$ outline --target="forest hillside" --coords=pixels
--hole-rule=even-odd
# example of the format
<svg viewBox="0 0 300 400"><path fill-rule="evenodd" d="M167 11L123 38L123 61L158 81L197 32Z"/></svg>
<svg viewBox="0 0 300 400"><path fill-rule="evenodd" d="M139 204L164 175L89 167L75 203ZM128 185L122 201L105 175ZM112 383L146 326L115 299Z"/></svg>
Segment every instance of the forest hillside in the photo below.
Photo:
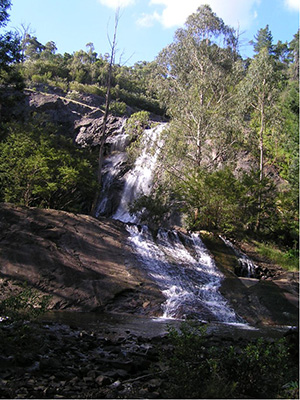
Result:
<svg viewBox="0 0 300 400"><path fill-rule="evenodd" d="M144 221L161 225L174 213L183 215L183 225L190 230L206 230L224 234L234 238L253 238L283 251L284 257L292 263L298 255L298 159L299 105L299 31L290 43L274 42L268 26L261 28L253 39L254 58L243 59L239 53L239 38L234 29L228 26L207 6L202 6L188 18L183 28L177 30L172 43L162 50L152 62L140 62L131 66L115 64L111 54L97 54L92 43L87 44L86 49L63 54L57 54L55 42L42 43L28 32L7 32L6 27L9 16L10 1L1 0L0 73L1 128L0 147L0 201L29 206L60 209L73 212L92 213L101 185L101 170L99 160L99 148L101 141L82 144L75 142L75 135L65 121L55 119L55 111L43 113L43 107L24 112L22 105L30 93L54 94L71 107L75 120L77 106L84 105L92 118L104 118L107 111L111 122L115 117L126 121L126 131L131 135L130 160L140 151L139 140L141 130L157 121L168 121L168 128L164 130L163 147L160 152L160 167L155 174L155 183L150 194L139 198L132 206L134 210L142 209ZM100 123L97 133L99 137L107 136Z"/></svg>

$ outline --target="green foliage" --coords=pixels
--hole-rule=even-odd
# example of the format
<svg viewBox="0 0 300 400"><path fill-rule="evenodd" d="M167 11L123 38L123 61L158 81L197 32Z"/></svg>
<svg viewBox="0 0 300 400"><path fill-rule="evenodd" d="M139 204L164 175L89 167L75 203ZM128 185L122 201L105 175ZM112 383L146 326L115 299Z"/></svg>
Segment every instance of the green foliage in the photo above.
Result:
<svg viewBox="0 0 300 400"><path fill-rule="evenodd" d="M23 80L18 70L17 65L21 59L20 46L20 39L16 33L9 31L1 33L0 31L0 88L1 86L0 95L0 109L5 102L9 108L9 103L14 100L16 103L17 99L13 99L12 95L8 99L7 93L13 88L19 90L23 90ZM11 6L11 0L0 0L0 30L2 30L7 24L9 17L8 11Z"/></svg>
<svg viewBox="0 0 300 400"><path fill-rule="evenodd" d="M282 396L282 398L294 399L298 399L299 397L299 381L292 381L283 386L284 392Z"/></svg>
<svg viewBox="0 0 300 400"><path fill-rule="evenodd" d="M161 184L166 178L171 181L169 197L177 197L181 209L187 216L188 227L195 229L211 229L236 234L253 233L294 247L297 235L298 211L297 201L298 179L299 85L294 72L289 75L292 65L297 63L297 37L291 45L279 43L275 47L272 42L272 35L268 27L259 31L254 41L256 56L244 66L237 52L237 39L234 31L212 12L209 6L203 6L188 18L185 27L176 31L174 41L159 54L155 73L155 81L161 102L172 119L168 129L164 133L164 145L160 154L163 171L159 177ZM244 174L235 168L235 162L245 153L250 155L253 171ZM268 177L270 164L290 183L281 187Z"/></svg>
<svg viewBox="0 0 300 400"><path fill-rule="evenodd" d="M273 343L267 341L259 338L256 342L247 344L241 352L233 347L230 348L223 360L222 367L226 370L228 380L233 375L237 381L237 394L246 395L253 397L266 398L271 398L278 394L282 391L282 387L286 382L289 377L290 359L289 349L285 339L280 339Z"/></svg>
<svg viewBox="0 0 300 400"><path fill-rule="evenodd" d="M129 163L133 163L138 156L141 150L141 142L142 134L146 128L150 128L150 116L149 112L145 111L141 111L131 115L130 119L127 119L125 127L125 131L129 136L131 143L126 150L128 155Z"/></svg>
<svg viewBox="0 0 300 400"><path fill-rule="evenodd" d="M174 398L214 398L213 393L224 394L218 398L227 398L231 389L223 386L224 382L220 382L216 369L217 365L211 354L207 355L205 345L205 336L206 328L198 323L182 323L179 331L174 328L169 328L169 340L174 349L166 355L167 371L167 379L170 385L170 394ZM210 353L215 350L212 348Z"/></svg>
<svg viewBox="0 0 300 400"><path fill-rule="evenodd" d="M0 302L0 315L7 317L14 320L19 319L33 319L46 312L48 308L51 297L47 295L43 295L36 290L26 286L17 294L11 296Z"/></svg>
<svg viewBox="0 0 300 400"><path fill-rule="evenodd" d="M71 82L69 85L69 89L72 91L82 93L86 93L101 96L105 96L105 88L97 86L98 85L89 85L83 84L76 82Z"/></svg>
<svg viewBox="0 0 300 400"><path fill-rule="evenodd" d="M105 96L106 92L107 79L109 62L106 56L99 55L94 51L94 47L92 43L87 43L87 51L81 50L77 51L72 54L65 53L64 55L56 54L56 47L54 42L49 42L44 45L39 42L36 37L33 37L27 34L22 42L23 62L21 68L21 72L29 86L33 82L41 82L56 86L56 81L66 92L70 87L70 90L102 96ZM112 99L140 109L144 109L162 114L163 110L159 108L158 102L150 84L152 71L152 63L138 63L131 67L114 65L112 73L111 90ZM123 111L118 110L120 111L116 112L123 115Z"/></svg>
<svg viewBox="0 0 300 400"><path fill-rule="evenodd" d="M0 323L0 352L2 356L10 356L14 354L13 362L18 367L32 364L32 359L34 353L37 359L41 348L44 343L41 335L37 333L36 319L48 310L49 303L51 296L41 294L40 292L23 284L18 294L11 296L0 302L0 316L4 318Z"/></svg>
<svg viewBox="0 0 300 400"><path fill-rule="evenodd" d="M259 217L260 225L260 233L269 234L276 224L278 217L276 202L277 189L273 181L266 177L261 178L259 171L252 170L250 173L244 173L240 180L242 188L242 196L240 200L240 204L243 214L243 219L245 222L245 229L250 232L257 231L257 222Z"/></svg>
<svg viewBox="0 0 300 400"><path fill-rule="evenodd" d="M88 151L76 148L70 140L62 136L55 134L55 127L44 121L34 120L25 124L17 123L9 125L6 136L0 144L0 174L1 188L0 197L3 201L32 206L61 209L78 212L89 212L96 184L94 174L96 162Z"/></svg>
<svg viewBox="0 0 300 400"><path fill-rule="evenodd" d="M12 64L20 60L20 42L19 38L15 33L11 32L6 32L0 35L0 80L2 77L3 71L9 72L12 68ZM0 28L6 27L9 17L8 11L11 6L11 0L0 0Z"/></svg>
<svg viewBox="0 0 300 400"><path fill-rule="evenodd" d="M298 248L290 249L288 251L280 249L277 246L270 244L255 242L257 248L257 252L267 258L272 262L280 266L286 270L291 271L295 271L299 270L299 253Z"/></svg>
<svg viewBox="0 0 300 400"><path fill-rule="evenodd" d="M167 395L177 398L274 398L284 394L287 382L292 382L293 378L297 380L297 365L293 364L293 356L292 351L285 339L280 339L273 342L261 339L247 343L241 343L237 346L229 346L215 347L211 346L206 336L206 328L197 323L184 323L178 331L174 328L169 328L169 338L172 350L168 351L164 358L166 366L166 378L170 385Z"/></svg>
<svg viewBox="0 0 300 400"><path fill-rule="evenodd" d="M299 133L299 85L297 81L290 81L281 95L280 100L280 108L282 121L280 126L281 130L281 134L278 138L275 147L271 142L269 153L274 154L273 161L278 166L281 176L289 181L298 191L299 163L299 153L298 149Z"/></svg>
<svg viewBox="0 0 300 400"><path fill-rule="evenodd" d="M266 27L258 31L257 35L255 35L255 40L251 40L249 43L253 45L255 53L258 54L263 49L267 49L267 50L269 54L273 53L274 46L273 45L273 37L268 25L266 25Z"/></svg>
<svg viewBox="0 0 300 400"><path fill-rule="evenodd" d="M150 119L149 120L150 115L149 112L145 111L142 111L135 113L126 121L125 132L133 139L134 139L140 136L147 127L149 127Z"/></svg>
<svg viewBox="0 0 300 400"><path fill-rule="evenodd" d="M163 186L159 186L149 195L145 195L141 196L137 199L131 204L129 209L131 214L139 214L140 221L149 225L157 228L161 226L168 213L169 209L168 198L168 194L165 190Z"/></svg>
<svg viewBox="0 0 300 400"><path fill-rule="evenodd" d="M205 5L188 17L185 26L176 31L173 42L161 51L155 62L139 62L132 66L113 64L111 84L111 112L117 115L126 114L126 105L142 111L129 118L126 129L133 140L128 150L129 161L133 162L140 151L140 134L149 124L149 112L168 115L172 120L164 133L164 146L160 153L161 168L156 177L156 185L150 196L139 199L132 208L143 209L145 219L155 218L155 223L170 214L170 206L186 212L188 226L194 229L211 229L236 234L255 232L264 238L295 248L298 242L299 143L299 30L291 42L274 44L269 26L259 30L253 41L255 56L244 62L238 52L238 38L236 32L214 13L209 6ZM89 153L84 155L62 139L58 139L43 126L22 130L13 125L9 134L0 146L4 153L0 155L1 178L0 199L25 204L76 210L88 210L92 189L94 162ZM40 84L59 87L72 99L78 100L79 93L99 95L99 107L103 106L107 85L109 56L96 53L92 43L88 43L85 50L76 51L72 54L57 54L55 42L40 43L37 37L27 34L21 39L9 31L0 35L0 84L22 88L22 78L30 86ZM257 173L238 174L234 166L240 155L247 153L256 169L259 160L260 177ZM265 176L271 164L273 171L288 182L277 190ZM5 27L9 17L10 0L0 0L0 29ZM0 95L2 106L9 108L13 98ZM163 197L161 189L165 185Z"/></svg>
<svg viewBox="0 0 300 400"><path fill-rule="evenodd" d="M184 29L177 30L173 43L161 51L157 59L156 80L157 89L161 102L165 105L168 115L173 118L166 138L165 146L167 154L165 158L172 170L192 169L198 167L218 165L221 159L226 159L238 137L237 122L234 118L235 111L234 102L234 89L237 84L239 76L242 70L235 49L236 38L232 29L213 13L209 6L202 6L188 18ZM228 118L229 114L233 118Z"/></svg>
<svg viewBox="0 0 300 400"><path fill-rule="evenodd" d="M229 169L225 169L209 173L204 170L199 170L186 175L183 181L178 181L177 192L182 205L181 207L188 217L187 222L190 229L197 230L202 229L213 230L217 230L225 232L230 232L234 229L238 229L241 219L241 215L239 205L239 201L241 194L241 188L238 181Z"/></svg>
<svg viewBox="0 0 300 400"><path fill-rule="evenodd" d="M127 108L126 103L119 101L111 101L110 106L110 112L114 115L119 116L123 116L126 114L127 110Z"/></svg>

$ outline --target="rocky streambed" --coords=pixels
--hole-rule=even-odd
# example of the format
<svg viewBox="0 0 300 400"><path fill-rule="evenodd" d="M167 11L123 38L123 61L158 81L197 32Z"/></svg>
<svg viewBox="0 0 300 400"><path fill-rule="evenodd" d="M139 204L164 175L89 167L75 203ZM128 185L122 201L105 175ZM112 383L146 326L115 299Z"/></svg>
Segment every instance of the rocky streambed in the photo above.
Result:
<svg viewBox="0 0 300 400"><path fill-rule="evenodd" d="M118 398L147 397L156 398L160 397L164 382L160 378L161 370L157 370L159 361L159 348L164 342L163 337L142 337L132 333L127 328L122 334L108 328L96 331L52 322L44 323L32 323L15 322L10 324L2 322L1 334L6 336L5 342L10 344L2 349L0 363L0 390L1 398Z"/></svg>
<svg viewBox="0 0 300 400"><path fill-rule="evenodd" d="M169 385L165 375L168 367L162 356L173 352L167 334L168 326L179 327L180 321L168 321L114 314L92 316L88 314L79 315L59 313L52 313L38 321L25 322L21 320L13 321L5 320L0 323L1 346L0 367L0 398L151 398L169 398ZM226 327L209 325L207 332L206 347L216 346L222 348L230 346L241 346L249 341L263 336L276 338L281 337L288 332L288 328L261 330L246 329L245 327ZM56 322L60 320L68 323Z"/></svg>

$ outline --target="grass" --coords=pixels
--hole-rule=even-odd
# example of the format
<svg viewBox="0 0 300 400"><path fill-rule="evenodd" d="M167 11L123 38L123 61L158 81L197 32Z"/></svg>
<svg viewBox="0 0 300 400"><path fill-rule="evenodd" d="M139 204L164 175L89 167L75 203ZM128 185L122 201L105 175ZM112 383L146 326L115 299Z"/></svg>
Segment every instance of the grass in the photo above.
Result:
<svg viewBox="0 0 300 400"><path fill-rule="evenodd" d="M299 256L297 251L290 250L288 251L283 251L274 245L264 243L254 242L256 249L257 253L269 259L271 262L280 266L284 269L288 271L299 271Z"/></svg>

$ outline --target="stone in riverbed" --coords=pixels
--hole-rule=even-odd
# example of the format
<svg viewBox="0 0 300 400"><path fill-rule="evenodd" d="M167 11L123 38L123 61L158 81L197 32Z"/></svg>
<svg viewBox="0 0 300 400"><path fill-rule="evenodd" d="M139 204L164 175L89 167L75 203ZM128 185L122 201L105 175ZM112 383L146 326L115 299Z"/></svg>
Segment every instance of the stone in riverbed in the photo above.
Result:
<svg viewBox="0 0 300 400"><path fill-rule="evenodd" d="M105 386L111 384L111 378L105 375L98 375L100 376L96 377L95 382L96 382L98 386Z"/></svg>

